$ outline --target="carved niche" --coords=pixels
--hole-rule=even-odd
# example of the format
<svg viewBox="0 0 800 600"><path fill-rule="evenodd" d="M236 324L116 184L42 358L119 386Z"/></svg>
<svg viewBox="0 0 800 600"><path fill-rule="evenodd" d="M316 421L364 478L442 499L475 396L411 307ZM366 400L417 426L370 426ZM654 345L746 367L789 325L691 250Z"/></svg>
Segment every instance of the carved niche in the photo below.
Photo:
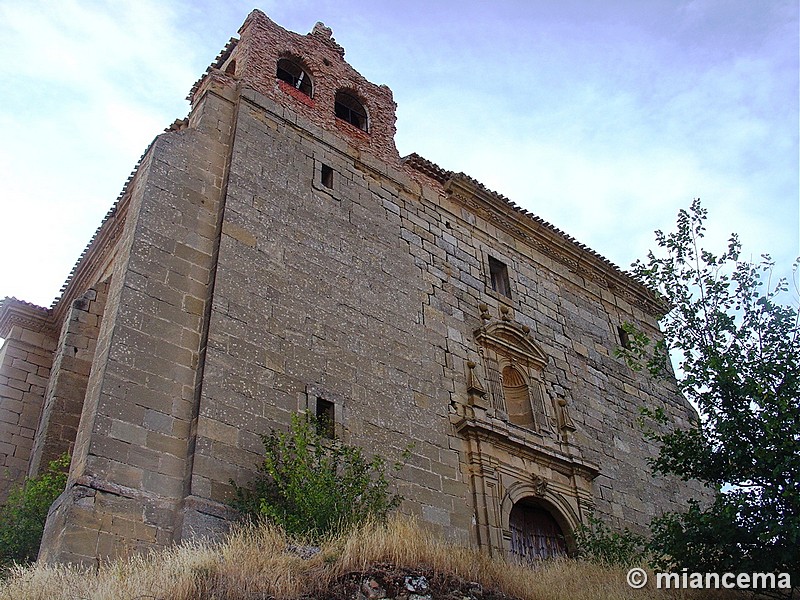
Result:
<svg viewBox="0 0 800 600"><path fill-rule="evenodd" d="M566 411L566 404L562 405L552 402L545 389L543 371L548 362L547 356L529 337L530 328L505 320L501 320L481 327L474 332L479 348L483 378L486 383L484 398L488 408L493 409L496 415L510 423L544 435L552 435L561 430L559 426L569 421ZM470 368L470 376L475 380L474 368Z"/></svg>

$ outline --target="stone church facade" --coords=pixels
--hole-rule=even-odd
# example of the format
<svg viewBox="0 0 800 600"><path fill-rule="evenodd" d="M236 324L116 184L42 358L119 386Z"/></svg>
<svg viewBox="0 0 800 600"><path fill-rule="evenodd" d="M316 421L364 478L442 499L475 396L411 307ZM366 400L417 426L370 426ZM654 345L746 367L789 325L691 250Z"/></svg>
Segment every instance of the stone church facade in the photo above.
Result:
<svg viewBox="0 0 800 600"><path fill-rule="evenodd" d="M263 448L259 436L303 411L332 417L339 437L393 460L412 442L412 454L397 483L405 511L447 536L500 555L544 556L574 551L574 528L592 511L615 525L642 528L659 512L683 507L686 496L706 494L699 486L651 476L645 460L657 454L637 423L640 406L661 407L678 427L697 417L674 385L631 370L613 354L626 321L657 337L659 306L646 289L592 250L464 174L447 171L417 155L400 158L394 144L395 106L390 88L369 83L344 60L344 51L320 23L306 36L284 30L255 10L190 93L191 113L152 142L50 309L7 298L0 310L0 464L5 474L0 492L68 450L73 458L66 489L50 510L40 558L86 564L223 530L230 519L231 480L244 484L252 477Z"/></svg>

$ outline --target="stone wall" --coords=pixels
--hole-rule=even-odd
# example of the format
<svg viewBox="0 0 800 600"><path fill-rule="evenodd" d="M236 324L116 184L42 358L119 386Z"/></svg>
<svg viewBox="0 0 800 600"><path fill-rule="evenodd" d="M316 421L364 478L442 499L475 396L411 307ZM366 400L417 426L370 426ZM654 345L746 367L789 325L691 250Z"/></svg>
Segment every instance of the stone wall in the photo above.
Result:
<svg viewBox="0 0 800 600"><path fill-rule="evenodd" d="M101 283L86 292L81 298L74 301L62 328L57 347L53 355L52 375L49 379L29 468L30 475L36 475L52 461L65 453L72 454L82 410L107 294L107 283Z"/></svg>
<svg viewBox="0 0 800 600"><path fill-rule="evenodd" d="M319 397L336 402L346 440L395 459L410 441L415 443L410 463L401 474L409 501L407 510L430 517L454 534L466 539L471 516L465 505L467 490L459 470L458 453L448 440L447 409L454 383L442 367L446 362L446 341L434 326L428 326L422 311L429 289L401 231L396 183L350 158L345 140L332 145L307 132L323 133L298 118L299 127L283 119L284 109L258 93L246 91L239 110L209 333L209 344L198 425L197 454L192 481L192 494L223 503L231 498L230 478L243 483L251 477L263 449L258 435L275 426L285 426L294 412L306 410ZM322 164L334 169L332 188L321 185ZM414 186L410 177L396 169L391 174Z"/></svg>
<svg viewBox="0 0 800 600"><path fill-rule="evenodd" d="M28 473L36 430L38 426L52 362L52 354L56 344L55 335L47 320L48 314L45 309L12 299L6 299L4 303L4 317L0 333L6 340L0 351L0 502L6 499L10 486L21 481Z"/></svg>
<svg viewBox="0 0 800 600"><path fill-rule="evenodd" d="M211 80L186 129L164 134L155 140L129 187L130 203L126 224L119 246L86 394L68 486L50 512L39 559L93 564L99 556L118 556L152 547L167 545L180 537L181 513L193 461L196 398L201 384L207 299L212 291L214 262L227 168L230 121L234 109L226 91Z"/></svg>
<svg viewBox="0 0 800 600"><path fill-rule="evenodd" d="M348 441L395 458L406 445L413 444L411 460L400 476L405 508L453 538L470 539L475 516L465 440L456 433L453 416L467 400L467 361L481 361L474 333L483 323L480 305L485 304L494 321L506 316L527 329L548 358L543 377L549 396L566 398L574 428L568 448L580 459L600 466L589 500L576 510L579 521L590 508L617 523L641 529L656 512L682 506L687 489L673 480L652 480L645 462L657 449L644 441L637 419L640 405L662 406L675 421L684 425L693 413L671 383L655 382L629 370L612 352L620 343L617 326L629 321L658 336L655 318L630 302L630 295L612 291L602 272L610 267L595 258L595 266L581 273L567 258L571 242L538 232L524 217L484 191L470 197L399 163L380 161L353 150L347 137L333 139L296 114L288 119L282 106L257 93L247 91L239 110L209 335L209 347L198 425L197 453L191 493L223 504L230 496L229 480L247 482L262 450L258 435L277 425L286 426L291 413L312 408L316 396L339 404L340 427ZM489 287L488 256L503 260L511 274L511 299L503 298ZM498 512L515 477L499 476L490 502ZM322 185L322 165L333 169L333 186ZM521 240L515 231L527 226L533 241ZM540 474L557 481L558 473L543 467ZM514 462L508 452L499 461Z"/></svg>

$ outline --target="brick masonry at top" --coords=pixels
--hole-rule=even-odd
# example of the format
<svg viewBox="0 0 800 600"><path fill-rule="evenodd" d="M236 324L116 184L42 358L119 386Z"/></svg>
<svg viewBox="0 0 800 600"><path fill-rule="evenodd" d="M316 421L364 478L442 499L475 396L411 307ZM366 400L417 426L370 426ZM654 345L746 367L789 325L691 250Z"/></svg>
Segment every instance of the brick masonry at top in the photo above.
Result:
<svg viewBox="0 0 800 600"><path fill-rule="evenodd" d="M325 130L337 130L346 134L355 148L367 151L395 164L399 157L394 141L396 117L396 107L391 90L385 85L376 85L368 81L344 60L344 49L331 37L331 30L318 22L309 34L302 35L283 29L258 10L253 10L239 31L241 37L223 66L227 68L235 61L230 71L242 84L283 105ZM334 115L334 99L338 89L352 92L364 105L368 118L368 134ZM308 98L275 78L275 66L280 58L288 58L305 69L312 79L313 87L312 97Z"/></svg>

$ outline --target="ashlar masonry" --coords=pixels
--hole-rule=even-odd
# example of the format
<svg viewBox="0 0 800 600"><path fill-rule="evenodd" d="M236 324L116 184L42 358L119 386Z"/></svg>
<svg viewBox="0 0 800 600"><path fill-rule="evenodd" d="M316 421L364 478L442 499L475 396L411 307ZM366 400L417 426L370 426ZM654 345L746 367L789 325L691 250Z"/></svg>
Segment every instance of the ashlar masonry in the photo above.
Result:
<svg viewBox="0 0 800 600"><path fill-rule="evenodd" d="M255 10L190 93L191 114L154 139L49 310L7 298L0 311L0 465L6 474L1 491L67 450L73 456L68 483L48 517L40 559L85 564L223 531L232 518L230 480L245 484L252 478L263 449L259 436L303 411L332 415L337 436L392 459L412 442L412 456L398 477L405 510L451 539L478 546L493 554L530 558L574 552L574 530L592 512L616 525L643 528L654 515L708 494L697 484L650 476L647 461L658 449L644 439L637 421L640 406L660 407L677 427L697 417L674 385L631 370L615 356L621 324L629 322L657 338L660 305L649 291L592 250L464 174L448 171L417 155L399 157L394 141L396 107L389 87L368 82L344 60L344 50L321 23L305 36L285 30Z"/></svg>

